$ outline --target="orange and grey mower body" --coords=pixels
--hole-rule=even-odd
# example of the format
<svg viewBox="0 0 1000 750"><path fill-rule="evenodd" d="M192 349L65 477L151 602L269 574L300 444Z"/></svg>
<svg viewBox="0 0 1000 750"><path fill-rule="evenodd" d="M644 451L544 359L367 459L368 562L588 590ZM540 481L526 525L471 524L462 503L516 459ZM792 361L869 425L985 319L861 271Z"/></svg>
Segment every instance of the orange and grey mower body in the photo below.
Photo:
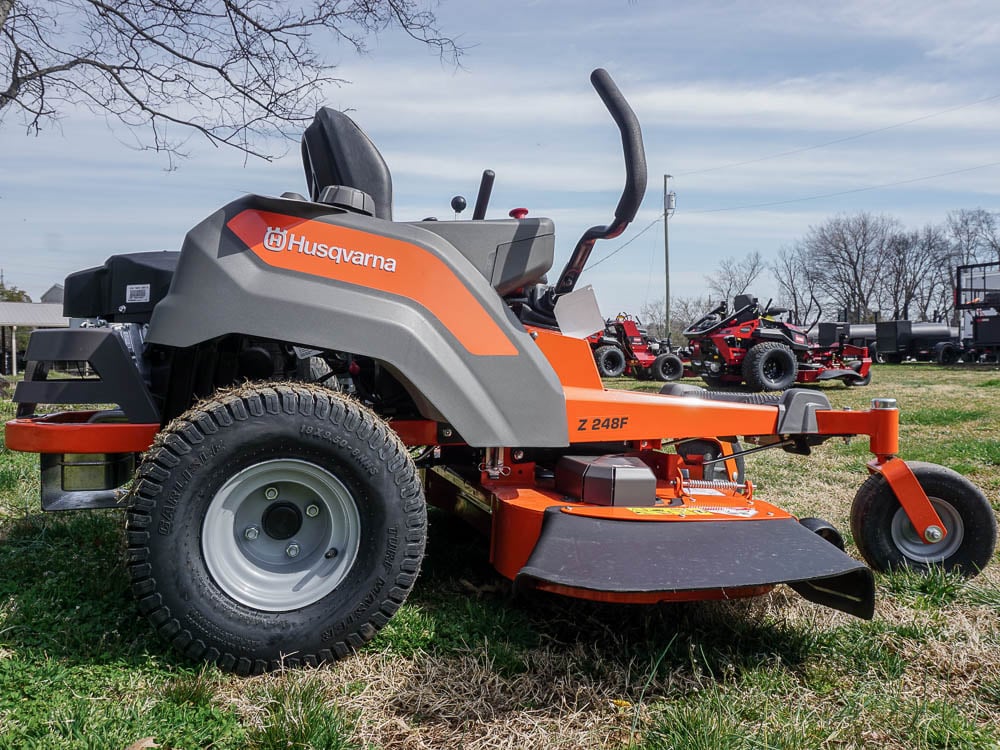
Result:
<svg viewBox="0 0 1000 750"><path fill-rule="evenodd" d="M607 602L646 603L755 596L786 583L809 600L866 618L874 612L871 568L845 553L841 534L820 519L799 519L761 498L745 471L745 455L769 448L804 454L831 437L868 435L873 458L852 517L852 534L865 559L876 568L947 566L973 573L991 557L996 533L992 512L979 490L942 468L907 464L898 458L898 415L892 399L876 400L871 411L834 411L821 391L796 389L777 395L719 393L671 383L658 394L604 389L586 338L563 335L588 290L573 291L595 241L619 235L635 215L645 190L645 165L639 123L606 72L596 70L591 79L621 130L627 182L612 223L585 232L554 286L545 283L556 249L552 221L542 218L485 219L491 180L484 179L472 221L393 221L390 173L373 145L346 115L322 109L302 140L309 195L247 196L225 206L189 232L180 252L123 255L67 278L65 312L86 326L32 334L25 380L17 386L18 417L6 425L7 448L40 453L44 510L125 507L129 573L141 612L182 652L240 673L334 660L365 643L397 611L415 582L424 548L427 502L465 518L488 538L493 567L517 586ZM88 410L52 410L39 404L92 404ZM67 362L77 377L48 377Z"/></svg>

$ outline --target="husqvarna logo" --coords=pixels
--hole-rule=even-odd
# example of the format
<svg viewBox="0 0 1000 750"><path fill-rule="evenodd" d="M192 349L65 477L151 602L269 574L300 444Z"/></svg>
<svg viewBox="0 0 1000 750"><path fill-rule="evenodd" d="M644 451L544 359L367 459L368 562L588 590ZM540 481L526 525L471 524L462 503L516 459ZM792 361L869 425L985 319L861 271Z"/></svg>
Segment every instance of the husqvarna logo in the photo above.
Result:
<svg viewBox="0 0 1000 750"><path fill-rule="evenodd" d="M277 227L267 227L263 242L264 247L268 250L275 252L282 252L286 247L288 236L288 231Z"/></svg>
<svg viewBox="0 0 1000 750"><path fill-rule="evenodd" d="M397 266L396 258L312 241L303 235L298 235L280 227L268 226L263 239L263 247L272 252L294 252L330 260L337 264L344 263L395 273Z"/></svg>

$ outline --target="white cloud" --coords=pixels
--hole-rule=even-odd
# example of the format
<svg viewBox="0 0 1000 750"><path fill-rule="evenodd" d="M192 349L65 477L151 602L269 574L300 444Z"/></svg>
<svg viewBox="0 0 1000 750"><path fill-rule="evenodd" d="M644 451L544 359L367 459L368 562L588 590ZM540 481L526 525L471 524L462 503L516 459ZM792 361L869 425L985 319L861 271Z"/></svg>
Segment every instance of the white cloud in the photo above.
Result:
<svg viewBox="0 0 1000 750"><path fill-rule="evenodd" d="M464 31L473 43L463 69L452 71L385 34L370 57L347 59L339 73L353 84L328 91L330 105L348 108L383 152L393 172L398 218L450 217L449 198L463 192L471 203L483 168L498 173L490 217L522 204L557 221L558 267L584 228L609 221L623 180L620 139L587 78L590 68L602 64L612 72L643 123L649 169L649 192L636 224L617 241L597 244L595 260L629 239L659 214L662 173L677 174L678 212L671 226L683 286L698 289L700 273L687 269L755 248L768 255L836 212L866 210L889 213L912 226L943 219L948 209L979 206L1000 210L998 167L885 189L784 206L712 213L697 210L789 200L952 171L998 160L995 135L1000 99L931 117L924 116L1000 93L995 77L1000 39L995 3L861 2L830 4L783 2L600 5L554 0L490 6L452 3L438 6L446 27ZM272 164L244 162L237 153L191 141L195 157L168 174L154 155L129 151L106 133L103 120L74 112L57 131L26 139L8 121L0 133L5 162L0 181L0 203L10 239L0 258L9 279L37 294L73 268L101 262L112 252L178 247L187 229L217 207L245 192L277 193L305 189L295 143L277 144L289 153ZM650 259L661 264L662 229L658 226L599 269L599 295L627 306L649 284ZM682 174L802 148L918 118L918 122L825 147L700 174Z"/></svg>
<svg viewBox="0 0 1000 750"><path fill-rule="evenodd" d="M916 2L912 0L888 0L875 4L861 0L851 0L831 7L839 9L838 18L849 28L853 28L861 32L889 38L911 39L925 46L928 56L950 59L967 59L972 55L995 54L1000 37L1000 23L995 2L952 0L948 2Z"/></svg>

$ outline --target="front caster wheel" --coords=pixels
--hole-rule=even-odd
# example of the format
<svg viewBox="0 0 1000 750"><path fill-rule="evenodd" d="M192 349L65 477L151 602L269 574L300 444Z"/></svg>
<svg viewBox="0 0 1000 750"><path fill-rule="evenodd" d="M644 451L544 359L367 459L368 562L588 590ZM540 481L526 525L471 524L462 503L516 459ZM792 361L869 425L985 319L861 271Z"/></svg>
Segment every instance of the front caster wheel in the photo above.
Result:
<svg viewBox="0 0 1000 750"><path fill-rule="evenodd" d="M843 378L843 381L847 387L865 387L871 384L872 378L872 371L870 368L868 372L865 376L854 378L848 376Z"/></svg>
<svg viewBox="0 0 1000 750"><path fill-rule="evenodd" d="M618 347L611 345L606 345L598 348L594 353L595 360L600 376L606 378L617 377L623 374L627 366L627 362L624 353Z"/></svg>
<svg viewBox="0 0 1000 750"><path fill-rule="evenodd" d="M873 474L858 490L851 509L851 530L860 552L872 568L883 572L903 568L924 571L936 566L970 576L978 574L991 558L996 544L997 528L995 516L987 499L977 487L956 472L941 466L918 462L907 462L944 525L948 534L940 541L926 544L919 536L885 478L880 474Z"/></svg>
<svg viewBox="0 0 1000 750"><path fill-rule="evenodd" d="M680 357L671 353L666 353L658 356L654 361L650 369L654 378L662 382L669 382L677 380L683 377L684 371L684 364Z"/></svg>
<svg viewBox="0 0 1000 750"><path fill-rule="evenodd" d="M222 669L248 675L284 666L313 665L341 658L370 640L404 602L416 578L424 550L426 519L423 494L414 463L405 446L375 413L339 393L314 385L273 384L249 386L216 394L171 422L161 433L140 467L139 482L126 521L130 578L141 610L161 634L189 658L216 663Z"/></svg>

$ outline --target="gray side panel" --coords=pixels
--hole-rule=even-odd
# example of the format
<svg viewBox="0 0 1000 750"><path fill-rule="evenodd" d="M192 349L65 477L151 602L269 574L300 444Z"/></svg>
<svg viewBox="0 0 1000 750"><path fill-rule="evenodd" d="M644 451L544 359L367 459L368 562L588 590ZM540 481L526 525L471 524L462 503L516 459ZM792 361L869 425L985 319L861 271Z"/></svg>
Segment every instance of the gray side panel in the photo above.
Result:
<svg viewBox="0 0 1000 750"><path fill-rule="evenodd" d="M185 348L225 334L239 333L370 356L388 363L439 414L452 424L471 446L565 446L569 443L563 390L554 371L481 273L447 241L418 227L349 214L307 202L247 196L218 211L188 233L169 293L155 308L147 338L149 343ZM268 267L225 227L227 221L248 208L311 219L411 242L443 260L516 348L517 356L473 356L430 311L407 298L312 275Z"/></svg>

